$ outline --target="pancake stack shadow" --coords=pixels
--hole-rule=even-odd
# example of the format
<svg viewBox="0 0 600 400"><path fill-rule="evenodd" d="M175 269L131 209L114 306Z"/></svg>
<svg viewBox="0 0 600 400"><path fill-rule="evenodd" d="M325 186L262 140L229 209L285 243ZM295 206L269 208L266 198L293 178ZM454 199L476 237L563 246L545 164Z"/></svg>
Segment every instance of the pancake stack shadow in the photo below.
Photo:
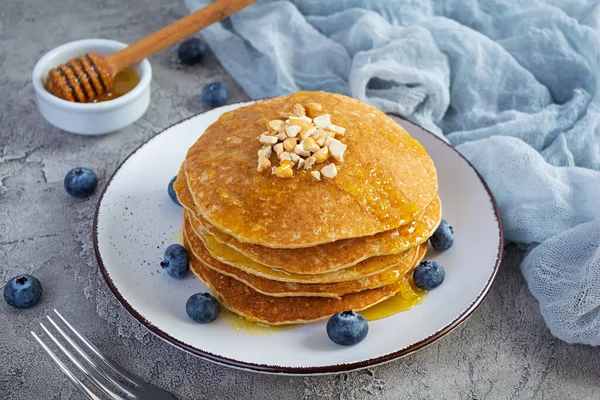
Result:
<svg viewBox="0 0 600 400"><path fill-rule="evenodd" d="M184 207L183 240L190 256L190 266L195 275L207 286L225 307L248 320L271 325L294 324L315 321L345 310L361 311L408 289L413 268L426 256L428 238L433 234L441 219L441 205L437 192L437 177L433 163L421 145L391 119L371 106L341 95L319 92L299 92L292 95L258 102L225 114L209 128L189 150L178 174L174 187L180 202ZM337 166L339 173L333 180L315 181L307 170L297 170L290 180L256 170L256 155L261 146L257 140L268 121L279 118L281 111L292 110L295 104L318 103L337 125L346 127L344 141L348 146L345 160Z"/></svg>

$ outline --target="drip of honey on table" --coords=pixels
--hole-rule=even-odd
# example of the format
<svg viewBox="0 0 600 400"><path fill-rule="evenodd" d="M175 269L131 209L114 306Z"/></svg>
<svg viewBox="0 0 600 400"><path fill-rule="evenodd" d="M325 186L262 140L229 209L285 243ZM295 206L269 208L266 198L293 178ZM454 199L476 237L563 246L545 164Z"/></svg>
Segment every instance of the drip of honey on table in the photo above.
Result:
<svg viewBox="0 0 600 400"><path fill-rule="evenodd" d="M101 96L94 100L94 103L108 101L115 99L124 95L132 90L136 87L140 80L139 75L131 68L126 68L126 69L116 74L114 78L113 90L112 91Z"/></svg>

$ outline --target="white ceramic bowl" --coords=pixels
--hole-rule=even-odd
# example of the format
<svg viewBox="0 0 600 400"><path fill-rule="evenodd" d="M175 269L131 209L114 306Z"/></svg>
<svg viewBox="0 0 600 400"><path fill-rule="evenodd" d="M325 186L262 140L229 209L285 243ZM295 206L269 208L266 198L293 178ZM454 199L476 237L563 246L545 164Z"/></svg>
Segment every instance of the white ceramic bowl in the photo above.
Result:
<svg viewBox="0 0 600 400"><path fill-rule="evenodd" d="M73 133L87 135L98 135L116 131L133 123L143 115L148 107L150 99L150 87L152 72L150 64L146 59L132 67L140 77L140 81L136 87L128 93L113 100L96 103L78 103L66 101L51 94L43 88L43 81L50 69L78 55L93 51L101 55L108 55L128 46L123 43L111 40L101 39L85 39L64 44L48 52L35 65L32 76L33 84L36 94L36 101L40 112L49 123L63 130Z"/></svg>

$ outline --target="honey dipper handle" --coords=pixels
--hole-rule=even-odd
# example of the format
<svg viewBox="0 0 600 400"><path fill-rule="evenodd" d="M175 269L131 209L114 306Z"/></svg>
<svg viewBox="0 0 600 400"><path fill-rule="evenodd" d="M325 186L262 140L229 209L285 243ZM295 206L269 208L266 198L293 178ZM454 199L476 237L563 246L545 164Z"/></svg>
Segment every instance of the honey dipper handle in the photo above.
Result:
<svg viewBox="0 0 600 400"><path fill-rule="evenodd" d="M224 19L249 5L256 2L258 0L218 0L203 8L153 33L123 49L109 56L105 57L106 62L110 68L112 76L124 69L184 39L202 29L214 23Z"/></svg>

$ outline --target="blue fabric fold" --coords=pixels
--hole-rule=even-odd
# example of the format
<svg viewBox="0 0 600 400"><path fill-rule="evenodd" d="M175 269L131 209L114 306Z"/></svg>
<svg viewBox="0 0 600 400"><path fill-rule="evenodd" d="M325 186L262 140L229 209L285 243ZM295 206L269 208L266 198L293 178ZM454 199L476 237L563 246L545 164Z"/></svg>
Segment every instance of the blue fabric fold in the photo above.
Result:
<svg viewBox="0 0 600 400"><path fill-rule="evenodd" d="M490 186L501 208L507 239L529 248L521 269L552 333L566 342L600 345L600 2L585 0L426 0L412 1L366 0L297 0L292 2L262 0L222 22L204 29L202 34L222 64L253 99L273 97L301 90L323 90L346 94L413 121L450 142L477 167ZM185 0L191 12L207 4L209 0Z"/></svg>

